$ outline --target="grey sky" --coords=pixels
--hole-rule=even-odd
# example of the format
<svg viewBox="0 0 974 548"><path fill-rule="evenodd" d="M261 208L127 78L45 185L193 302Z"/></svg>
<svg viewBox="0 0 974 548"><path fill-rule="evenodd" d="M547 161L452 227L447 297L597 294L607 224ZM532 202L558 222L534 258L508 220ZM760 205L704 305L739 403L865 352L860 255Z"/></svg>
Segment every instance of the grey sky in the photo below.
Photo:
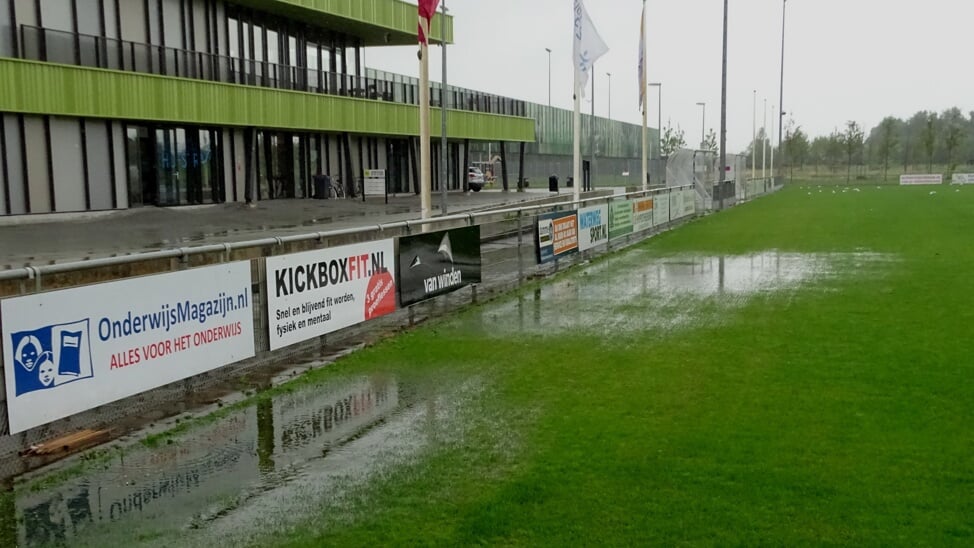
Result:
<svg viewBox="0 0 974 548"><path fill-rule="evenodd" d="M813 136L825 134L853 118L869 129L888 114L906 117L921 109L938 110L958 105L965 113L974 108L974 82L969 59L970 24L974 19L974 3L967 0L926 0L920 3L891 0L789 0L786 52L785 109ZM447 6L455 19L455 45L449 50L449 79L452 84L546 104L548 85L546 46L552 49L552 103L570 109L572 88L571 46L572 0L447 0ZM707 102L706 126L719 131L722 2L718 0L648 0L648 45L649 81L663 81L663 119L684 128L688 143L700 142L701 110L695 103ZM778 103L782 0L731 0L729 28L728 145L731 152L746 148L752 134L752 89L758 92L758 127L762 122L763 98L768 97L768 126L772 124L771 105ZM637 64L641 0L587 0L586 7L611 51L597 63L596 113L605 117L608 108L607 71L612 73L612 117L639 124ZM414 75L419 74L414 47L370 49L365 56L368 66ZM656 127L656 90L650 90L650 125ZM440 72L439 51L436 47L430 72L438 81Z"/></svg>

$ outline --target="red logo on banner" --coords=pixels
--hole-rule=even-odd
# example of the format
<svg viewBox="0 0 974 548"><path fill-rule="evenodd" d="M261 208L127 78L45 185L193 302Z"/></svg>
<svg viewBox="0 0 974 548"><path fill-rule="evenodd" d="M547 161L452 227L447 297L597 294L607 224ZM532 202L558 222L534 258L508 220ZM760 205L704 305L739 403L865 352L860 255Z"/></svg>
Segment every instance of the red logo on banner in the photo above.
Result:
<svg viewBox="0 0 974 548"><path fill-rule="evenodd" d="M369 320L383 316L394 312L396 308L395 289L395 283L392 276L389 272L382 272L376 274L371 277L367 288L365 303L365 320Z"/></svg>

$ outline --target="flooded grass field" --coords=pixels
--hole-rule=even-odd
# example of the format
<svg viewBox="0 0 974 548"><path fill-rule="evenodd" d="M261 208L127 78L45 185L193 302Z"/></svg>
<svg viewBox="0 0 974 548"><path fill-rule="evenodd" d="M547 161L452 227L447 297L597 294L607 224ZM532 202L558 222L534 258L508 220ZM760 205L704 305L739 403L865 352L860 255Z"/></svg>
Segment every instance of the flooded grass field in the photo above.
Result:
<svg viewBox="0 0 974 548"><path fill-rule="evenodd" d="M43 476L22 482L2 500L2 545L306 546L436 544L607 545L741 544L970 545L974 538L974 344L970 336L974 318L974 190L874 188L793 188L660 236L642 245L381 343L170 437L165 436L94 461L80 474L45 482Z"/></svg>

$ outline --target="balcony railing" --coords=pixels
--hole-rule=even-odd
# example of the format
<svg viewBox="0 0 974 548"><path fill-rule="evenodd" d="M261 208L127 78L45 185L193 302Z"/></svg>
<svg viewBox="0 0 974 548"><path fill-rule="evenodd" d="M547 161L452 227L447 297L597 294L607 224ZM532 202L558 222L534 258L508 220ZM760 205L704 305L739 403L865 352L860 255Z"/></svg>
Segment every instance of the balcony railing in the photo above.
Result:
<svg viewBox="0 0 974 548"><path fill-rule="evenodd" d="M194 51L24 25L20 25L21 56L26 59L132 72L162 75L219 82L342 96L417 105L419 96L418 85L412 82L396 82L384 79L336 73L315 69ZM431 89L431 106L440 107L445 99L449 109L526 117L526 105L524 101L449 86L445 95L440 88Z"/></svg>

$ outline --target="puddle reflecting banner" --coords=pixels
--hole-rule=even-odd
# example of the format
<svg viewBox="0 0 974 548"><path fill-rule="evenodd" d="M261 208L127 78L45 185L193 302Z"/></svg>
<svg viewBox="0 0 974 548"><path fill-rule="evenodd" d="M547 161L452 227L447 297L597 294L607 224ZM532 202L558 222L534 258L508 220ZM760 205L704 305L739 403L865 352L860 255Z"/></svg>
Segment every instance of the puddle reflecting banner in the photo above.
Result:
<svg viewBox="0 0 974 548"><path fill-rule="evenodd" d="M602 205L600 206L583 208L578 211L578 250L583 251L594 248L600 245L607 244L609 240L609 210L608 205Z"/></svg>
<svg viewBox="0 0 974 548"><path fill-rule="evenodd" d="M628 200L618 201L612 203L610 209L610 238L613 239L633 232L633 204Z"/></svg>
<svg viewBox="0 0 974 548"><path fill-rule="evenodd" d="M481 226L473 226L400 238L398 259L399 269L399 289L401 306L408 306L441 295L447 294L474 283L481 283Z"/></svg>
<svg viewBox="0 0 974 548"><path fill-rule="evenodd" d="M266 262L269 343L271 351L392 313L396 308L395 266L392 261L394 254L394 240L378 241L268 258Z"/></svg>
<svg viewBox="0 0 974 548"><path fill-rule="evenodd" d="M11 433L15 433L255 356L250 262L237 262L186 271L124 280L9 299L0 302L7 400Z"/></svg>
<svg viewBox="0 0 974 548"><path fill-rule="evenodd" d="M537 218L536 245L538 263L541 264L553 261L558 258L578 252L578 219L575 211L544 214Z"/></svg>

